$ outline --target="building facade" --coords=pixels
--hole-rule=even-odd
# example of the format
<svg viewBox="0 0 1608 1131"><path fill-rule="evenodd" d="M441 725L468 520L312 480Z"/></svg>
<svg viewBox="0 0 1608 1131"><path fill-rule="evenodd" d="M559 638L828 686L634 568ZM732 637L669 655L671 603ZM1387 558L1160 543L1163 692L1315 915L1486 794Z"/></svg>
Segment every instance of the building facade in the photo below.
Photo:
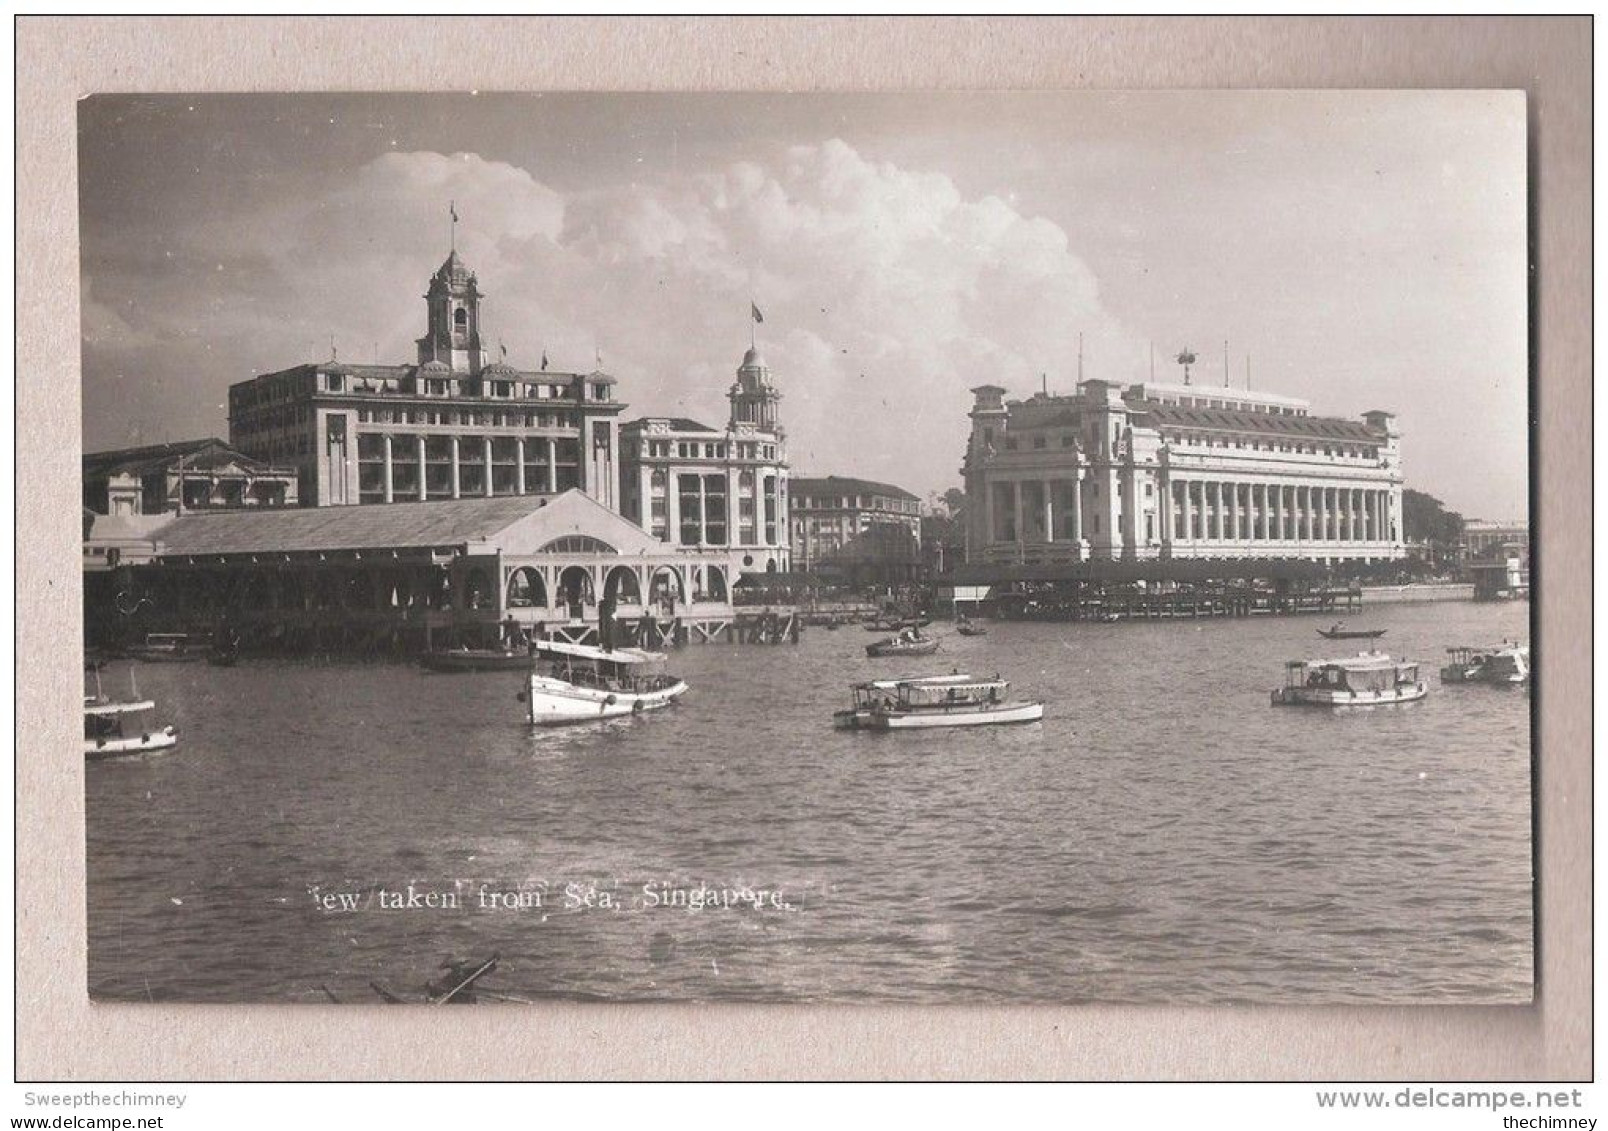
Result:
<svg viewBox="0 0 1608 1131"><path fill-rule="evenodd" d="M666 545L576 489L551 498L476 498L341 510L295 508L168 515L135 529L130 519L99 519L117 526L121 559L86 572L86 625L92 638L160 631L210 631L224 622L250 647L304 649L311 647L400 650L479 644L539 634L577 641L595 641L602 604L610 601L625 641L657 645L668 639L718 639L733 619L728 561L720 551Z"/></svg>
<svg viewBox="0 0 1608 1131"><path fill-rule="evenodd" d="M1393 414L1375 411L1356 421L1313 416L1303 400L1246 391L1150 383L1127 386L1089 379L1072 395L1036 394L1026 400L1006 401L1006 389L991 385L977 387L964 465L968 550L971 561L1049 564L1087 559L1276 558L1378 561L1404 557L1400 436Z"/></svg>
<svg viewBox="0 0 1608 1131"><path fill-rule="evenodd" d="M622 513L655 537L682 547L727 550L736 576L746 572L786 572L789 568L788 522L790 495L785 432L778 419L781 395L757 349L748 349L728 395L732 410L723 431L686 418L653 417L632 421L621 427Z"/></svg>
<svg viewBox="0 0 1608 1131"><path fill-rule="evenodd" d="M82 459L83 507L98 514L122 517L197 510L297 506L299 478L294 467L270 465L236 450L215 437L85 454Z"/></svg>
<svg viewBox="0 0 1608 1131"><path fill-rule="evenodd" d="M304 364L234 384L229 391L230 442L255 459L296 467L302 504L318 506L528 495L553 495L576 487L611 509L618 509L618 417L624 406L615 400L615 380L606 374L549 372L514 368L502 357L491 361L481 338L481 294L476 277L454 251L431 278L427 292L427 331L417 342L417 362L406 365L354 365L337 362Z"/></svg>
<svg viewBox="0 0 1608 1131"><path fill-rule="evenodd" d="M1462 549L1465 559L1474 560L1493 557L1505 552L1520 551L1527 556L1530 542L1528 524L1521 522L1496 522L1481 520L1472 520L1465 523L1463 528Z"/></svg>
<svg viewBox="0 0 1608 1131"><path fill-rule="evenodd" d="M899 584L914 580L920 568L921 507L919 497L897 486L858 478L828 476L824 477L796 477L793 481L792 537L794 565L807 572L839 572L858 583Z"/></svg>

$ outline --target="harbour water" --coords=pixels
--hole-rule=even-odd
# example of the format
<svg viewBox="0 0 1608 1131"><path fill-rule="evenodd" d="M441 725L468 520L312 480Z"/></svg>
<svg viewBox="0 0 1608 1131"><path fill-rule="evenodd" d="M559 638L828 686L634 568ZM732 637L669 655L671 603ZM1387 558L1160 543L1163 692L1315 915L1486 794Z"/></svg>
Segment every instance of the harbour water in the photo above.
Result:
<svg viewBox="0 0 1608 1131"><path fill-rule="evenodd" d="M622 722L532 732L523 722L517 674L436 675L408 665L244 660L239 666L138 665L139 687L181 731L169 754L86 765L90 994L106 1000L282 1001L375 1001L371 980L412 997L446 958L502 957L486 986L511 999L1141 1003L1524 1002L1532 995L1530 695L1488 687L1440 687L1436 674L1445 645L1528 638L1528 606L1460 603L1372 606L1351 621L1388 629L1383 649L1423 661L1432 694L1419 705L1334 712L1269 707L1284 660L1355 652L1360 642L1321 641L1315 617L1120 624L992 623L987 637L948 636L931 660L868 660L861 629L811 630L799 646L691 647L671 657L693 689L676 709ZM833 731L830 717L856 679L953 668L1014 679L1016 693L1048 702L1042 724L895 734ZM127 678L120 663L105 674L109 690Z"/></svg>

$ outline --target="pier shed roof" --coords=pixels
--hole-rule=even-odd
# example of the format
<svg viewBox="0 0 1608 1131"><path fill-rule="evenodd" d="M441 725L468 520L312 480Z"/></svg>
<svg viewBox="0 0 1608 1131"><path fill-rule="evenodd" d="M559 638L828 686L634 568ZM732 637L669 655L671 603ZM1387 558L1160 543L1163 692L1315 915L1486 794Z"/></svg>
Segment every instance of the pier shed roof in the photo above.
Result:
<svg viewBox="0 0 1608 1131"><path fill-rule="evenodd" d="M671 552L669 547L577 489L555 496L516 496L365 505L200 513L177 517L155 534L161 555L168 558L254 554L410 550L442 548L523 554L538 553L560 539L585 537L608 552L638 554Z"/></svg>

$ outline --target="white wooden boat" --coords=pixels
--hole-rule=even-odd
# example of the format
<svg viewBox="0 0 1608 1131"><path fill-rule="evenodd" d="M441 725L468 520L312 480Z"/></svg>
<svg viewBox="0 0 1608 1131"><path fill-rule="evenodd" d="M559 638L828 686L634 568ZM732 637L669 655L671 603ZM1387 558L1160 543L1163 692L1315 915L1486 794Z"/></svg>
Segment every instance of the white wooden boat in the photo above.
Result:
<svg viewBox="0 0 1608 1131"><path fill-rule="evenodd" d="M1272 692L1272 704L1332 707L1388 705L1420 700L1427 696L1428 684L1419 677L1419 664L1407 661L1398 662L1382 652L1363 652L1354 657L1330 660L1292 661L1286 664L1286 684Z"/></svg>
<svg viewBox="0 0 1608 1131"><path fill-rule="evenodd" d="M137 717L155 711L155 701L138 698L137 688L132 689L132 698L125 700L112 699L101 692L98 668L96 674L96 694L84 696L85 735L84 752L87 759L94 759L142 753L169 748L177 744L177 729L173 726L158 726Z"/></svg>
<svg viewBox="0 0 1608 1131"><path fill-rule="evenodd" d="M855 689L855 705L845 721L843 711L836 716L840 724L863 729L884 730L972 726L1032 722L1043 718L1043 703L1007 700L1010 684L1002 679L976 679L956 673L950 676L881 681L858 685ZM892 683L891 687L877 686Z"/></svg>
<svg viewBox="0 0 1608 1131"><path fill-rule="evenodd" d="M1482 683L1503 686L1526 684L1531 677L1530 651L1528 645L1505 642L1499 646L1480 648L1465 646L1447 648L1450 663L1440 669L1441 683Z"/></svg>
<svg viewBox="0 0 1608 1131"><path fill-rule="evenodd" d="M970 675L956 671L946 675L894 677L869 681L854 685L851 689L852 707L834 712L834 725L841 729L853 729L866 726L876 705L893 706L897 701L897 689L904 684L925 684L937 686L964 685L974 681Z"/></svg>
<svg viewBox="0 0 1608 1131"><path fill-rule="evenodd" d="M534 725L561 725L624 716L667 707L688 690L685 682L662 671L665 655L632 648L605 649L560 641L540 641L536 646L533 666L521 698L527 705L528 721Z"/></svg>

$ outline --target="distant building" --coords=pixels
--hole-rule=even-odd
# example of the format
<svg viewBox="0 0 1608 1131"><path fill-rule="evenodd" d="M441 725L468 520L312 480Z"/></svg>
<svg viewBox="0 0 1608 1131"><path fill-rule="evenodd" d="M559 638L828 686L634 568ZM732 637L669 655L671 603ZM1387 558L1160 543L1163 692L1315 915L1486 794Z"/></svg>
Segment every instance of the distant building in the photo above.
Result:
<svg viewBox="0 0 1608 1131"><path fill-rule="evenodd" d="M294 467L270 465L232 448L219 439L209 438L84 454L82 462L83 507L98 514L116 516L158 515L168 511L293 506L298 503L298 477Z"/></svg>
<svg viewBox="0 0 1608 1131"><path fill-rule="evenodd" d="M1463 529L1462 548L1465 559L1472 560L1490 557L1500 551L1509 550L1523 551L1527 555L1530 541L1528 524L1523 522L1498 522L1479 520L1472 520L1465 523Z"/></svg>
<svg viewBox="0 0 1608 1131"><path fill-rule="evenodd" d="M430 279L427 294L427 330L418 341L415 364L357 365L335 361L303 364L234 384L229 391L230 442L254 458L292 465L299 471L301 503L318 506L524 495L553 495L576 487L611 509L618 509L617 419L624 406L614 400L615 379L604 373L548 372L544 356L540 370L519 369L489 357L481 337L479 283L454 250Z"/></svg>
<svg viewBox="0 0 1608 1131"><path fill-rule="evenodd" d="M1104 380L1088 380L1072 395L1045 395L1007 402L1001 386L977 386L964 467L971 562L1052 564L1090 559L1217 558L1297 558L1369 561L1398 559L1404 556L1400 435L1392 413L1368 412L1359 422L1312 416L1307 401L1247 391L1186 385L1137 384L1126 388Z"/></svg>
<svg viewBox="0 0 1608 1131"><path fill-rule="evenodd" d="M1464 567L1475 588L1475 599L1480 600L1523 599L1530 595L1530 542L1528 524L1521 522L1495 522L1475 520L1464 524L1462 548Z"/></svg>
<svg viewBox="0 0 1608 1131"><path fill-rule="evenodd" d="M758 350L748 349L730 392L731 414L723 431L686 418L651 417L629 422L621 427L622 513L658 538L685 547L728 549L734 575L750 572L786 572L789 568L788 524L789 488L785 432L778 420L779 393Z"/></svg>
<svg viewBox="0 0 1608 1131"><path fill-rule="evenodd" d="M921 510L919 497L897 486L856 478L829 476L825 477L795 477L792 481L792 549L794 566L807 572L837 574L850 584L903 584L916 580L920 571Z"/></svg>

